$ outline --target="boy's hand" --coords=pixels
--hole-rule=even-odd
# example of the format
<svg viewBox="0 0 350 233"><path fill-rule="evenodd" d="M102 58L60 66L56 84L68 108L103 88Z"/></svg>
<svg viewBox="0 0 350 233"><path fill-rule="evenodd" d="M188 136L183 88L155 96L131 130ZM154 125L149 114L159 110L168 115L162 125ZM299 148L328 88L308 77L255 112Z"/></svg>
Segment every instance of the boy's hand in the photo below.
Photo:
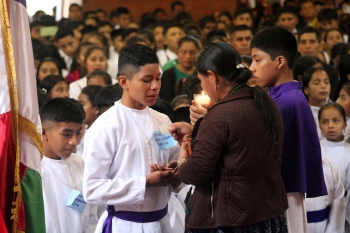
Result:
<svg viewBox="0 0 350 233"><path fill-rule="evenodd" d="M169 170L167 170L164 167L158 166L165 170L157 170L152 172L148 175L146 177L146 187L153 186L165 186L169 184L170 184L176 180L177 180L177 172L173 170L175 169ZM176 172L176 176L175 174Z"/></svg>

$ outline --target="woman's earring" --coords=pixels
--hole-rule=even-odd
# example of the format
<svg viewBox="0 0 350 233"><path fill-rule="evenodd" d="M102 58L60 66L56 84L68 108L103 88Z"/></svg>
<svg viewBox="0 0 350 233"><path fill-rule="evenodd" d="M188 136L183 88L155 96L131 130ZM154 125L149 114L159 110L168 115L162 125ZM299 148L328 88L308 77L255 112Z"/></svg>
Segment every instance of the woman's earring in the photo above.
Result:
<svg viewBox="0 0 350 233"><path fill-rule="evenodd" d="M214 83L215 90L217 90L217 85L218 84Z"/></svg>

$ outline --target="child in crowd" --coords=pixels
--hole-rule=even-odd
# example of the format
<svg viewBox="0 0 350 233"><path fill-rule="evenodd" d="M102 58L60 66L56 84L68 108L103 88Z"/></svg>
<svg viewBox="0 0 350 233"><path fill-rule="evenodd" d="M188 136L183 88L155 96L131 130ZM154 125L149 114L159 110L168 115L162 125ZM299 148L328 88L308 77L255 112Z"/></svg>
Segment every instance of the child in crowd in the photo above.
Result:
<svg viewBox="0 0 350 233"><path fill-rule="evenodd" d="M106 72L102 70L95 70L87 76L87 86L94 85L95 85L99 86L104 87L108 85L112 85L112 80L110 75Z"/></svg>
<svg viewBox="0 0 350 233"><path fill-rule="evenodd" d="M49 75L57 75L62 76L61 66L60 65L58 61L54 58L49 57L40 62L38 66L36 76L38 85L44 78L45 78Z"/></svg>
<svg viewBox="0 0 350 233"><path fill-rule="evenodd" d="M342 34L339 29L330 29L325 33L324 40L324 47L323 56L324 54L326 64L330 64L331 60L331 52L332 48L335 44L344 42L342 35Z"/></svg>
<svg viewBox="0 0 350 233"><path fill-rule="evenodd" d="M45 92L48 93L51 99L56 98L64 98L69 97L69 85L67 81L61 76L54 75L50 75L40 82L39 88Z"/></svg>
<svg viewBox="0 0 350 233"><path fill-rule="evenodd" d="M122 39L122 37L123 29L116 29L111 32L111 37L113 46L110 47L110 60L114 62L115 63L119 62L118 61L119 54L121 49L125 44Z"/></svg>
<svg viewBox="0 0 350 233"><path fill-rule="evenodd" d="M315 121L319 138L319 139L323 138L319 125L318 117L318 113L320 109L328 100L330 93L330 82L327 72L322 68L310 68L303 73L302 79L303 87L303 91L307 98L311 108Z"/></svg>
<svg viewBox="0 0 350 233"><path fill-rule="evenodd" d="M87 41L80 44L74 53L73 57L73 61L72 63L70 72L66 78L66 80L70 83L71 83L80 79L85 76L84 63L85 58L85 54L88 49L94 45L93 43Z"/></svg>
<svg viewBox="0 0 350 233"><path fill-rule="evenodd" d="M163 24L159 23L152 25L151 29L154 35L156 43L156 51L159 51L164 49L164 38L163 31L164 33L164 28Z"/></svg>
<svg viewBox="0 0 350 233"><path fill-rule="evenodd" d="M95 213L96 209L95 207L85 202L82 196L83 188L82 184L84 164L83 160L72 152L80 140L80 136L84 123L85 114L83 109L77 101L67 98L51 99L40 109L40 114L42 125L42 137L44 152L44 156L41 163L43 193L45 212L45 218L46 232L58 233L63 232L94 232L97 221L97 217Z"/></svg>
<svg viewBox="0 0 350 233"><path fill-rule="evenodd" d="M57 31L57 32L55 36L55 41L57 44L58 49L59 47L59 51L64 60L67 68L69 71L72 63L72 59L73 55L77 48L79 44L79 40L75 37L74 33L71 29L67 28L62 28Z"/></svg>
<svg viewBox="0 0 350 233"><path fill-rule="evenodd" d="M138 232L163 233L172 232L167 209L171 191L182 187L176 176L176 162L169 163L178 156L179 146L169 147L161 149L152 135L164 124L170 125L171 123L168 117L153 110L148 107L154 105L160 89L160 76L158 59L154 51L143 45L136 44L122 48L119 58L119 72L118 83L123 89L122 99L98 118L89 130L86 136L84 151L86 158L86 167L84 177L84 195L88 202L104 205L108 205L108 210L101 217L95 232Z"/></svg>
<svg viewBox="0 0 350 233"><path fill-rule="evenodd" d="M116 84L112 86L107 86L102 88L97 94L95 98L95 101L98 108L99 114L100 115L106 111L111 107L113 106L116 101L120 100L122 96L123 90L119 85L120 84Z"/></svg>
<svg viewBox="0 0 350 233"><path fill-rule="evenodd" d="M310 55L307 55L299 57L296 61L293 70L293 79L297 81L302 83L302 77L304 73L307 69L312 68L318 67L323 68L323 66L319 58Z"/></svg>
<svg viewBox="0 0 350 233"><path fill-rule="evenodd" d="M344 109L346 114L346 122L347 126L345 130L345 134L346 140L349 140L350 136L350 82L344 84L341 89L340 92L339 97L337 101L337 103L341 105Z"/></svg>
<svg viewBox="0 0 350 233"><path fill-rule="evenodd" d="M86 70L87 75L88 75L94 71L99 69L105 71L107 70L107 57L103 49L97 46L92 46L86 51L84 63L84 67ZM87 79L88 78L84 77L70 84L70 97L74 99L77 99L83 87L84 88L87 84Z"/></svg>
<svg viewBox="0 0 350 233"><path fill-rule="evenodd" d="M317 134L316 125L309 105L301 90L301 83L293 81L292 71L295 61L297 50L297 42L294 36L288 30L277 27L271 27L263 30L256 34L251 43L253 61L250 67L253 77L253 81L260 86L270 88L269 94L276 103L282 114L284 122L284 136L281 168L282 176L287 193L288 203L289 207L285 214L288 228L288 232L297 233L307 232L307 223L305 207L305 193L307 197L317 197L327 194L322 167L320 144Z"/></svg>

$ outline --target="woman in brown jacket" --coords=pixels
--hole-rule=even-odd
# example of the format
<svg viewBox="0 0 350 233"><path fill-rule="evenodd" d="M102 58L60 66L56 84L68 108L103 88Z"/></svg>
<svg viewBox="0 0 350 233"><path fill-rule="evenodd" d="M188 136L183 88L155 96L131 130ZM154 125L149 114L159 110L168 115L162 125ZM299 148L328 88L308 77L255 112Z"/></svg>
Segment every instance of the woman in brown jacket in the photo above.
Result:
<svg viewBox="0 0 350 233"><path fill-rule="evenodd" d="M201 51L195 64L202 87L208 94L215 104L208 111L207 115L194 126L197 130L192 154L189 158L186 149L186 144L182 143L178 161L179 175L182 182L195 185L195 190L189 201L189 222L187 226L190 233L215 232L221 233L240 232L264 232L268 233L277 232L287 232L286 223L283 213L288 208L285 189L282 181L280 167L283 137L283 126L281 114L274 103L263 90L258 87L251 88L246 84L251 75L250 70L242 64L240 56L234 48L226 43L219 42L210 44ZM170 126L170 130L175 138L180 141L184 140L185 136L192 133L193 129L191 125L184 123L176 123Z"/></svg>

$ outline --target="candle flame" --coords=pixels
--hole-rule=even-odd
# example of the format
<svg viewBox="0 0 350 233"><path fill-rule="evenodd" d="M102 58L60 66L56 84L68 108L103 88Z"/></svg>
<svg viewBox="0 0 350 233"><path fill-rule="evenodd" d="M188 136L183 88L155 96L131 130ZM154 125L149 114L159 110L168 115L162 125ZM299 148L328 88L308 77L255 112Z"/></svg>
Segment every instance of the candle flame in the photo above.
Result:
<svg viewBox="0 0 350 233"><path fill-rule="evenodd" d="M204 91L202 91L202 96L204 96Z"/></svg>

